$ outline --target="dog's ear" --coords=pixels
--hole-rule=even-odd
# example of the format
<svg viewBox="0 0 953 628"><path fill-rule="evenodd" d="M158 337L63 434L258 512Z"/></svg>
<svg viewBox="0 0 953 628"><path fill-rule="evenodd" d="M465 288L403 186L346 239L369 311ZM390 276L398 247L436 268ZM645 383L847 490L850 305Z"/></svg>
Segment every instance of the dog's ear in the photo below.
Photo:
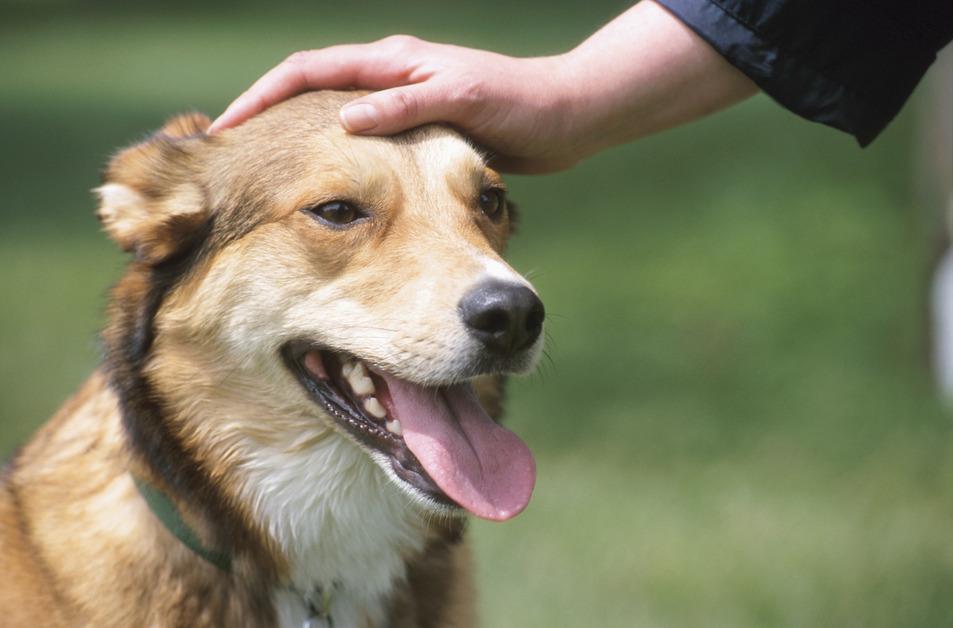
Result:
<svg viewBox="0 0 953 628"><path fill-rule="evenodd" d="M133 253L138 260L150 265L158 265L190 247L195 237L209 221L209 213L198 178L201 146L209 141L205 131L211 122L206 116L199 114L184 114L171 119L157 132L145 141L122 151L111 160L105 172L103 185L95 190L100 200L97 215L109 235L123 250Z"/></svg>

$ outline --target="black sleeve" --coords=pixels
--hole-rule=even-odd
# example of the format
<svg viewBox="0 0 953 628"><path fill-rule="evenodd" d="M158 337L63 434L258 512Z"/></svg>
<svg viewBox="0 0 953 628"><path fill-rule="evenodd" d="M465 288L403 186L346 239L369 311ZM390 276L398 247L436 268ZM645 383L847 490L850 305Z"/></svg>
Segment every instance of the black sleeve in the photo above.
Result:
<svg viewBox="0 0 953 628"><path fill-rule="evenodd" d="M953 0L723 0L655 0L689 26L778 103L801 116L853 134L863 147L870 143L897 114L940 50L953 38Z"/></svg>

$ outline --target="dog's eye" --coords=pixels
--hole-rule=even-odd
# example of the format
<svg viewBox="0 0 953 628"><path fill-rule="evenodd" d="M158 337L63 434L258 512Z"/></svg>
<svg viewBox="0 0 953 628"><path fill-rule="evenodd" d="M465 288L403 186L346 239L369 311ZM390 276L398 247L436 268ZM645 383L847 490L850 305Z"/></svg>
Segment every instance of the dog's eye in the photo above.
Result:
<svg viewBox="0 0 953 628"><path fill-rule="evenodd" d="M481 192L478 200L481 211L492 220L497 220L503 215L506 204L504 191L499 188L488 188Z"/></svg>
<svg viewBox="0 0 953 628"><path fill-rule="evenodd" d="M366 216L361 211L349 203L342 201L332 201L315 206L306 208L303 211L310 214L322 222L334 227L344 226Z"/></svg>

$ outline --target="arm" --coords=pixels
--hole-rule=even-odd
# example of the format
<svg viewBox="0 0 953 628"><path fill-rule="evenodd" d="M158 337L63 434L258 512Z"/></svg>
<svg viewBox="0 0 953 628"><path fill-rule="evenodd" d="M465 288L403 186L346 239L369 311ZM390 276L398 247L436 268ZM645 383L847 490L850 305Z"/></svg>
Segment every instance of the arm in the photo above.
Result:
<svg viewBox="0 0 953 628"><path fill-rule="evenodd" d="M552 57L515 58L483 51L426 42L400 35L369 44L340 46L294 54L266 74L230 105L210 129L214 132L238 124L275 103L307 90L357 88L381 90L349 103L341 112L342 125L351 133L383 135L395 133L427 122L442 121L452 124L494 153L494 165L508 171L540 173L563 169L603 149L684 123L728 106L758 91L754 84L675 17L651 0L642 1L621 15L570 52Z"/></svg>

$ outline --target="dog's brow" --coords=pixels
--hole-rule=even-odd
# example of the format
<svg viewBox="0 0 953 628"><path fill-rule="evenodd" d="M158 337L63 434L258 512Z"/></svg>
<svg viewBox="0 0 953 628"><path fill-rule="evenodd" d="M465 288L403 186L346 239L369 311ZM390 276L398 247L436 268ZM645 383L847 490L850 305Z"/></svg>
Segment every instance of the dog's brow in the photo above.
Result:
<svg viewBox="0 0 953 628"><path fill-rule="evenodd" d="M445 174L445 179L449 187L454 193L462 198L471 198L475 196L476 192L485 186L485 173L484 168L475 168L468 164L460 167L451 167Z"/></svg>
<svg viewBox="0 0 953 628"><path fill-rule="evenodd" d="M508 188L500 175L494 170L486 166L481 173L481 187L486 188L492 187L494 188L498 188L506 192Z"/></svg>
<svg viewBox="0 0 953 628"><path fill-rule="evenodd" d="M481 155L468 143L460 137L445 132L436 131L429 137L420 142L417 157L418 164L422 172L438 172L442 171L461 172L475 172L480 173L485 169L486 165Z"/></svg>

